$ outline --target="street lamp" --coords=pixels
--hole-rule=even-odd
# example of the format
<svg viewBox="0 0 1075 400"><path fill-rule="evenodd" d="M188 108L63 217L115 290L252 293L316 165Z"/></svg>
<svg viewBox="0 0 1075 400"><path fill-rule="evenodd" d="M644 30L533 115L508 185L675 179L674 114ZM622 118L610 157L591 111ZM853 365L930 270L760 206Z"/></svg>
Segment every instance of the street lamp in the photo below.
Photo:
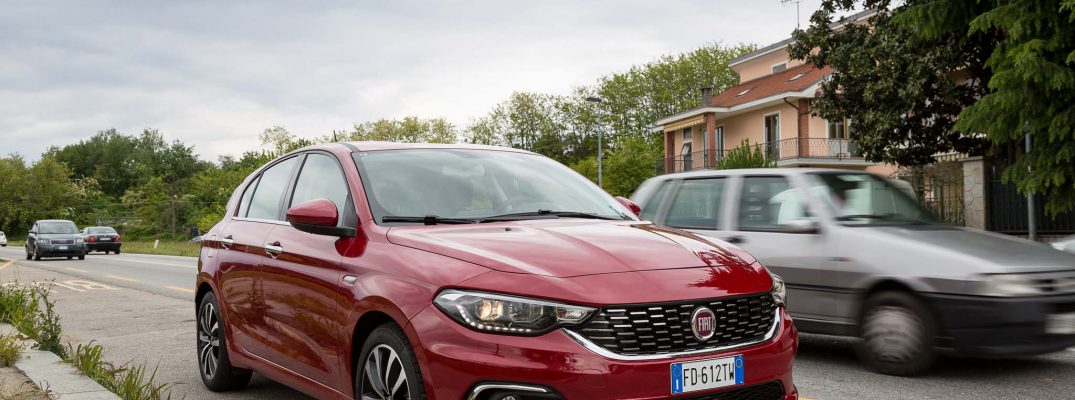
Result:
<svg viewBox="0 0 1075 400"><path fill-rule="evenodd" d="M602 165L603 154L602 149L603 125L602 127L601 113L600 108L597 113L598 135L597 163L598 165L598 185L603 188ZM592 96L586 97L585 101L592 103L599 104L603 102L600 98Z"/></svg>

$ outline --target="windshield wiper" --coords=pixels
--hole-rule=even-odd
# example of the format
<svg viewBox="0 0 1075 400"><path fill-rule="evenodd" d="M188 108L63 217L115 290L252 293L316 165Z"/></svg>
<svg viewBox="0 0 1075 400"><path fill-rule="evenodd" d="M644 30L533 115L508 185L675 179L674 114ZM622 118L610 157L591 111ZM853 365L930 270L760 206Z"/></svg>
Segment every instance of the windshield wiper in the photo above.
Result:
<svg viewBox="0 0 1075 400"><path fill-rule="evenodd" d="M894 221L905 222L915 224L926 224L927 222L913 218L904 217L894 213L887 213L885 214L855 214L840 216L835 219L839 221L850 221L858 219L877 219L889 221Z"/></svg>
<svg viewBox="0 0 1075 400"><path fill-rule="evenodd" d="M505 214L481 218L479 222L489 222L551 218L580 218L610 220L619 220L620 218L598 215L598 214L573 211L538 210L531 212L525 212Z"/></svg>
<svg viewBox="0 0 1075 400"><path fill-rule="evenodd" d="M384 223L404 222L405 223L423 223L426 225L449 224L472 224L480 222L476 219L454 218L442 218L435 215L429 215L427 216L383 216L380 220Z"/></svg>

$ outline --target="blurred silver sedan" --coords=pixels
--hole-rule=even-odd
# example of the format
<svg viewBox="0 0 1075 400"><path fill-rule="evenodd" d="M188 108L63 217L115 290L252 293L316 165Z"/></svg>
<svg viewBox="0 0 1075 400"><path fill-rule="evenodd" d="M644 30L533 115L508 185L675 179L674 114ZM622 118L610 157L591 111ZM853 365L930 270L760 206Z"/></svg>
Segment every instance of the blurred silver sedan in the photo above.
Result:
<svg viewBox="0 0 1075 400"><path fill-rule="evenodd" d="M659 176L646 181L632 197L643 208L642 217L666 226L690 230L741 246L787 282L788 307L800 331L863 338L856 350L865 364L876 371L898 375L912 375L929 368L939 351L978 356L1014 356L1047 353L1075 346L1075 255L1058 251L1047 245L989 232L938 223L903 189L880 177L863 172L815 169L747 169L693 172Z"/></svg>

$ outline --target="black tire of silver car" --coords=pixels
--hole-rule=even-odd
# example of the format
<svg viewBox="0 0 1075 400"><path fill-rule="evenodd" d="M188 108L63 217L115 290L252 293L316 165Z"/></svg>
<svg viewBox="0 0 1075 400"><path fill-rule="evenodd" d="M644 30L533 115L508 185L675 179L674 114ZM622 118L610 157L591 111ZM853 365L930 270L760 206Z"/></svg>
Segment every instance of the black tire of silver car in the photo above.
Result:
<svg viewBox="0 0 1075 400"><path fill-rule="evenodd" d="M387 323L373 330L366 340L355 368L355 384L356 400L426 400L424 385L414 352L401 328L393 323Z"/></svg>
<svg viewBox="0 0 1075 400"><path fill-rule="evenodd" d="M861 323L860 341L855 348L861 361L874 371L885 374L900 376L911 376L924 372L933 364L937 356L935 347L937 330L936 323L928 307L922 300L910 293L889 291L876 294L867 299L864 305Z"/></svg>
<svg viewBox="0 0 1075 400"><path fill-rule="evenodd" d="M246 386L251 377L251 371L231 366L227 348L223 321L221 317L219 304L214 294L210 292L205 295L200 302L196 318L196 337L199 373L205 386L210 390L215 392L240 389Z"/></svg>
<svg viewBox="0 0 1075 400"><path fill-rule="evenodd" d="M40 261L41 259L41 255L38 248L35 247L33 258L34 261Z"/></svg>

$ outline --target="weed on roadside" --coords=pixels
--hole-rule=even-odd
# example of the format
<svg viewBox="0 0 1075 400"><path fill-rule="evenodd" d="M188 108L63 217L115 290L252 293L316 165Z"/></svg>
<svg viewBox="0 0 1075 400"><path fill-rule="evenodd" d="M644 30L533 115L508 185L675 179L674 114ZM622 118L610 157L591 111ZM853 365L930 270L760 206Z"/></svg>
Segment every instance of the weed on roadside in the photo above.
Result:
<svg viewBox="0 0 1075 400"><path fill-rule="evenodd" d="M20 359L25 346L21 341L21 335L17 332L10 332L6 334L0 334L0 367L12 366L18 359Z"/></svg>
<svg viewBox="0 0 1075 400"><path fill-rule="evenodd" d="M156 368L151 371L144 365L137 365L131 366L127 364L117 367L103 359L104 351L103 347L92 342L86 345L80 344L73 347L69 345L68 349L71 356L68 362L81 372L125 400L161 400L170 399L170 390L174 383L156 383Z"/></svg>

